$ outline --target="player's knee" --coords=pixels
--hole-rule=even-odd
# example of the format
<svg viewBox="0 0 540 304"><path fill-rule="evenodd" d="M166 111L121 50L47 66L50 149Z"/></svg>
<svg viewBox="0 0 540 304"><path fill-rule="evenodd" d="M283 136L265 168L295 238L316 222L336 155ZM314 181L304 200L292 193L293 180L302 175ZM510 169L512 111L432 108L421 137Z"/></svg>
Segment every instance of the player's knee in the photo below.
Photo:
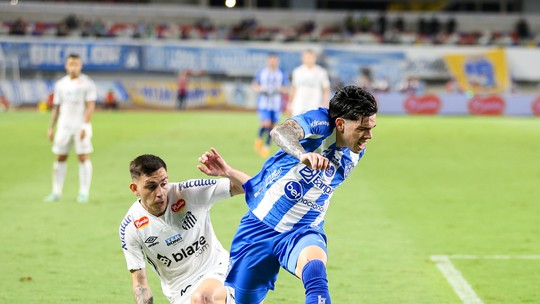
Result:
<svg viewBox="0 0 540 304"><path fill-rule="evenodd" d="M319 281L323 283L327 284L327 278L326 267L323 261L319 260L312 260L305 264L302 270L302 280L304 285Z"/></svg>
<svg viewBox="0 0 540 304"><path fill-rule="evenodd" d="M320 260L312 260L307 263L304 267L302 271L302 281L304 285L305 289L306 297L306 303L312 304L313 303L320 303L331 304L330 296L328 288L328 283L327 278L326 267L324 263Z"/></svg>
<svg viewBox="0 0 540 304"><path fill-rule="evenodd" d="M191 296L191 303L194 304L200 304L213 303L212 298L212 297L205 292L203 291L195 291Z"/></svg>

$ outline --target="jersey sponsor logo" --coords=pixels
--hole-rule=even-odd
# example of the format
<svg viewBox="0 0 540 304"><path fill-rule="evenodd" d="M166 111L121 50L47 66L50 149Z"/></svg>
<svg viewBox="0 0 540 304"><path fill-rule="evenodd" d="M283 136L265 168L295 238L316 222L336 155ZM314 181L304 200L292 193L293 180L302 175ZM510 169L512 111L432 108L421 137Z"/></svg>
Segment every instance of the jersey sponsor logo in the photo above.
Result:
<svg viewBox="0 0 540 304"><path fill-rule="evenodd" d="M275 170L266 177L265 180L264 186L259 188L259 189L254 195L254 197L258 197L261 193L263 193L266 188L278 178L281 176L282 171L281 167L276 170Z"/></svg>
<svg viewBox="0 0 540 304"><path fill-rule="evenodd" d="M185 218L184 218L181 226L186 230L193 228L197 221L197 219L189 210L186 214Z"/></svg>
<svg viewBox="0 0 540 304"><path fill-rule="evenodd" d="M186 204L186 201L183 199L179 199L177 202L171 205L171 210L176 213L177 212L178 212L184 208Z"/></svg>
<svg viewBox="0 0 540 304"><path fill-rule="evenodd" d="M310 127L313 127L311 128L318 126L328 126L330 125L328 121L323 121L315 120L311 122Z"/></svg>
<svg viewBox="0 0 540 304"><path fill-rule="evenodd" d="M167 246L171 246L175 245L183 240L182 236L179 234L177 234L165 240Z"/></svg>
<svg viewBox="0 0 540 304"><path fill-rule="evenodd" d="M172 261L176 262L180 262L193 256L197 257L199 256L209 249L209 245L206 240L204 236L199 236L201 237L190 245L186 246L176 253L172 253L171 258L167 257L160 254L157 255L158 260L164 263L165 266L170 267Z"/></svg>
<svg viewBox="0 0 540 304"><path fill-rule="evenodd" d="M170 267L170 266L172 262L173 261L166 256L163 256L158 253L157 258L158 260L162 262L165 266Z"/></svg>
<svg viewBox="0 0 540 304"><path fill-rule="evenodd" d="M505 100L498 96L493 95L488 97L477 96L473 97L468 103L468 109L471 114L476 115L492 115L496 116L498 115L502 115L505 108Z"/></svg>
<svg viewBox="0 0 540 304"><path fill-rule="evenodd" d="M215 185L217 182L216 180L204 179L200 179L196 180L193 180L187 181L182 184L182 188L185 189L193 187L198 187Z"/></svg>
<svg viewBox="0 0 540 304"><path fill-rule="evenodd" d="M302 198L302 199L299 200L301 203L309 207L314 210L318 211L322 213L325 212L325 207L320 205L313 201L307 200Z"/></svg>
<svg viewBox="0 0 540 304"><path fill-rule="evenodd" d="M191 287L193 286L190 284L185 287L186 288L181 289L180 295L183 296L187 291L187 290Z"/></svg>
<svg viewBox="0 0 540 304"><path fill-rule="evenodd" d="M319 176L320 172L318 171L313 170L306 166L299 171L299 172L301 176L306 182L307 183L311 183L313 180L314 179Z"/></svg>
<svg viewBox="0 0 540 304"><path fill-rule="evenodd" d="M306 167L302 168L299 172L301 176L304 181L309 184L310 183L312 184L326 194L331 194L334 190L333 188L326 184L324 182L321 177L321 173L320 171L316 171L311 169L306 166Z"/></svg>
<svg viewBox="0 0 540 304"><path fill-rule="evenodd" d="M296 181L289 181L285 186L285 194L289 199L294 200L299 200L303 195L303 189L300 183Z"/></svg>
<svg viewBox="0 0 540 304"><path fill-rule="evenodd" d="M145 241L145 245L146 243L148 248L149 248L159 244L160 243L155 241L159 238L155 236L149 236Z"/></svg>
<svg viewBox="0 0 540 304"><path fill-rule="evenodd" d="M123 220L121 224L119 233L120 233L121 246L123 250L127 250L127 246L125 240L125 231L127 227L132 221L132 217L129 215L123 219Z"/></svg>
<svg viewBox="0 0 540 304"><path fill-rule="evenodd" d="M144 216L139 219L134 221L134 224L137 229L139 229L143 227L148 225L149 224L149 220L148 217Z"/></svg>

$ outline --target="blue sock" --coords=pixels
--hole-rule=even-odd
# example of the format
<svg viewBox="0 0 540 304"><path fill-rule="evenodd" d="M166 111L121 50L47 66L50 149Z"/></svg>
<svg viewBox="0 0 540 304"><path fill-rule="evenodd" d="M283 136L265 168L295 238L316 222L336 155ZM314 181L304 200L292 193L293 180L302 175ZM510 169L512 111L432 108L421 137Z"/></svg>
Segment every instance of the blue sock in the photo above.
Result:
<svg viewBox="0 0 540 304"><path fill-rule="evenodd" d="M304 267L302 271L302 279L305 289L306 299L305 304L331 304L330 296L328 286L326 270L325 266L323 262L319 260L312 260L307 263Z"/></svg>
<svg viewBox="0 0 540 304"><path fill-rule="evenodd" d="M258 137L262 139L264 134L267 132L267 128L263 127L260 127L258 135Z"/></svg>
<svg viewBox="0 0 540 304"><path fill-rule="evenodd" d="M270 146L272 139L270 135L270 133L271 129L269 128L265 129L267 130L267 134L266 145L269 146Z"/></svg>

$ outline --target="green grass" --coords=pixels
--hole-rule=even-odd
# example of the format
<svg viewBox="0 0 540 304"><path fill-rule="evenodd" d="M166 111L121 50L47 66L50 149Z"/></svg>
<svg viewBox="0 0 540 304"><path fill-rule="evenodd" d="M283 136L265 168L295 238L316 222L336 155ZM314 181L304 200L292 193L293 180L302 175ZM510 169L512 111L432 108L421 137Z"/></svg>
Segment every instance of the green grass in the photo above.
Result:
<svg viewBox="0 0 540 304"><path fill-rule="evenodd" d="M329 279L333 303L462 303L430 258L433 254L514 255L539 255L540 251L538 215L540 211L540 120L531 118L415 117L381 116L365 157L343 185L335 193L325 226L329 241ZM77 204L78 170L74 155L70 156L63 200L59 203L43 203L42 198L50 192L53 155L45 135L50 115L31 112L0 113L0 239L2 243L0 251L0 303L132 303L131 280L118 239L118 225L134 199L129 189L128 162L141 153L157 153L167 162L171 181L204 177L196 168L198 156L212 146L216 147L229 163L253 175L262 167L263 160L253 153L252 146L258 120L254 113L213 112L158 113L126 112L97 112L94 119L94 174L90 204ZM540 301L540 260L453 260L454 264L485 303L534 303ZM224 246L228 248L238 222L246 208L240 195L215 206L212 212L214 227ZM302 282L282 270L274 292L270 292L265 303L304 303ZM156 303L167 303L160 290L158 277L149 270L149 276Z"/></svg>

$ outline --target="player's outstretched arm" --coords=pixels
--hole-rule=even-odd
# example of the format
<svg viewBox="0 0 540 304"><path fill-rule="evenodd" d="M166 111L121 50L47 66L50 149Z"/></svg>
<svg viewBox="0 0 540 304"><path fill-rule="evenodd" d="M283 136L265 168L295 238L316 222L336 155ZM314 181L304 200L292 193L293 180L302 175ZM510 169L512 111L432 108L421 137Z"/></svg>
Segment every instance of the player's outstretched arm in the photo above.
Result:
<svg viewBox="0 0 540 304"><path fill-rule="evenodd" d="M147 278L145 269L139 269L137 270L132 270L133 291L135 299L135 303L140 304L153 304L153 297Z"/></svg>
<svg viewBox="0 0 540 304"><path fill-rule="evenodd" d="M270 133L273 140L283 151L295 157L312 169L317 170L323 170L327 169L329 163L328 159L317 153L308 152L301 146L300 141L304 136L304 130L296 121L289 119L282 123L277 125Z"/></svg>
<svg viewBox="0 0 540 304"><path fill-rule="evenodd" d="M216 149L212 147L210 152L205 152L200 158L199 156L199 161L202 165L197 166L200 171L210 176L217 176L224 177L228 178L231 182L231 194L234 195L244 193L243 187L242 185L252 177L245 173L238 170L228 165Z"/></svg>

